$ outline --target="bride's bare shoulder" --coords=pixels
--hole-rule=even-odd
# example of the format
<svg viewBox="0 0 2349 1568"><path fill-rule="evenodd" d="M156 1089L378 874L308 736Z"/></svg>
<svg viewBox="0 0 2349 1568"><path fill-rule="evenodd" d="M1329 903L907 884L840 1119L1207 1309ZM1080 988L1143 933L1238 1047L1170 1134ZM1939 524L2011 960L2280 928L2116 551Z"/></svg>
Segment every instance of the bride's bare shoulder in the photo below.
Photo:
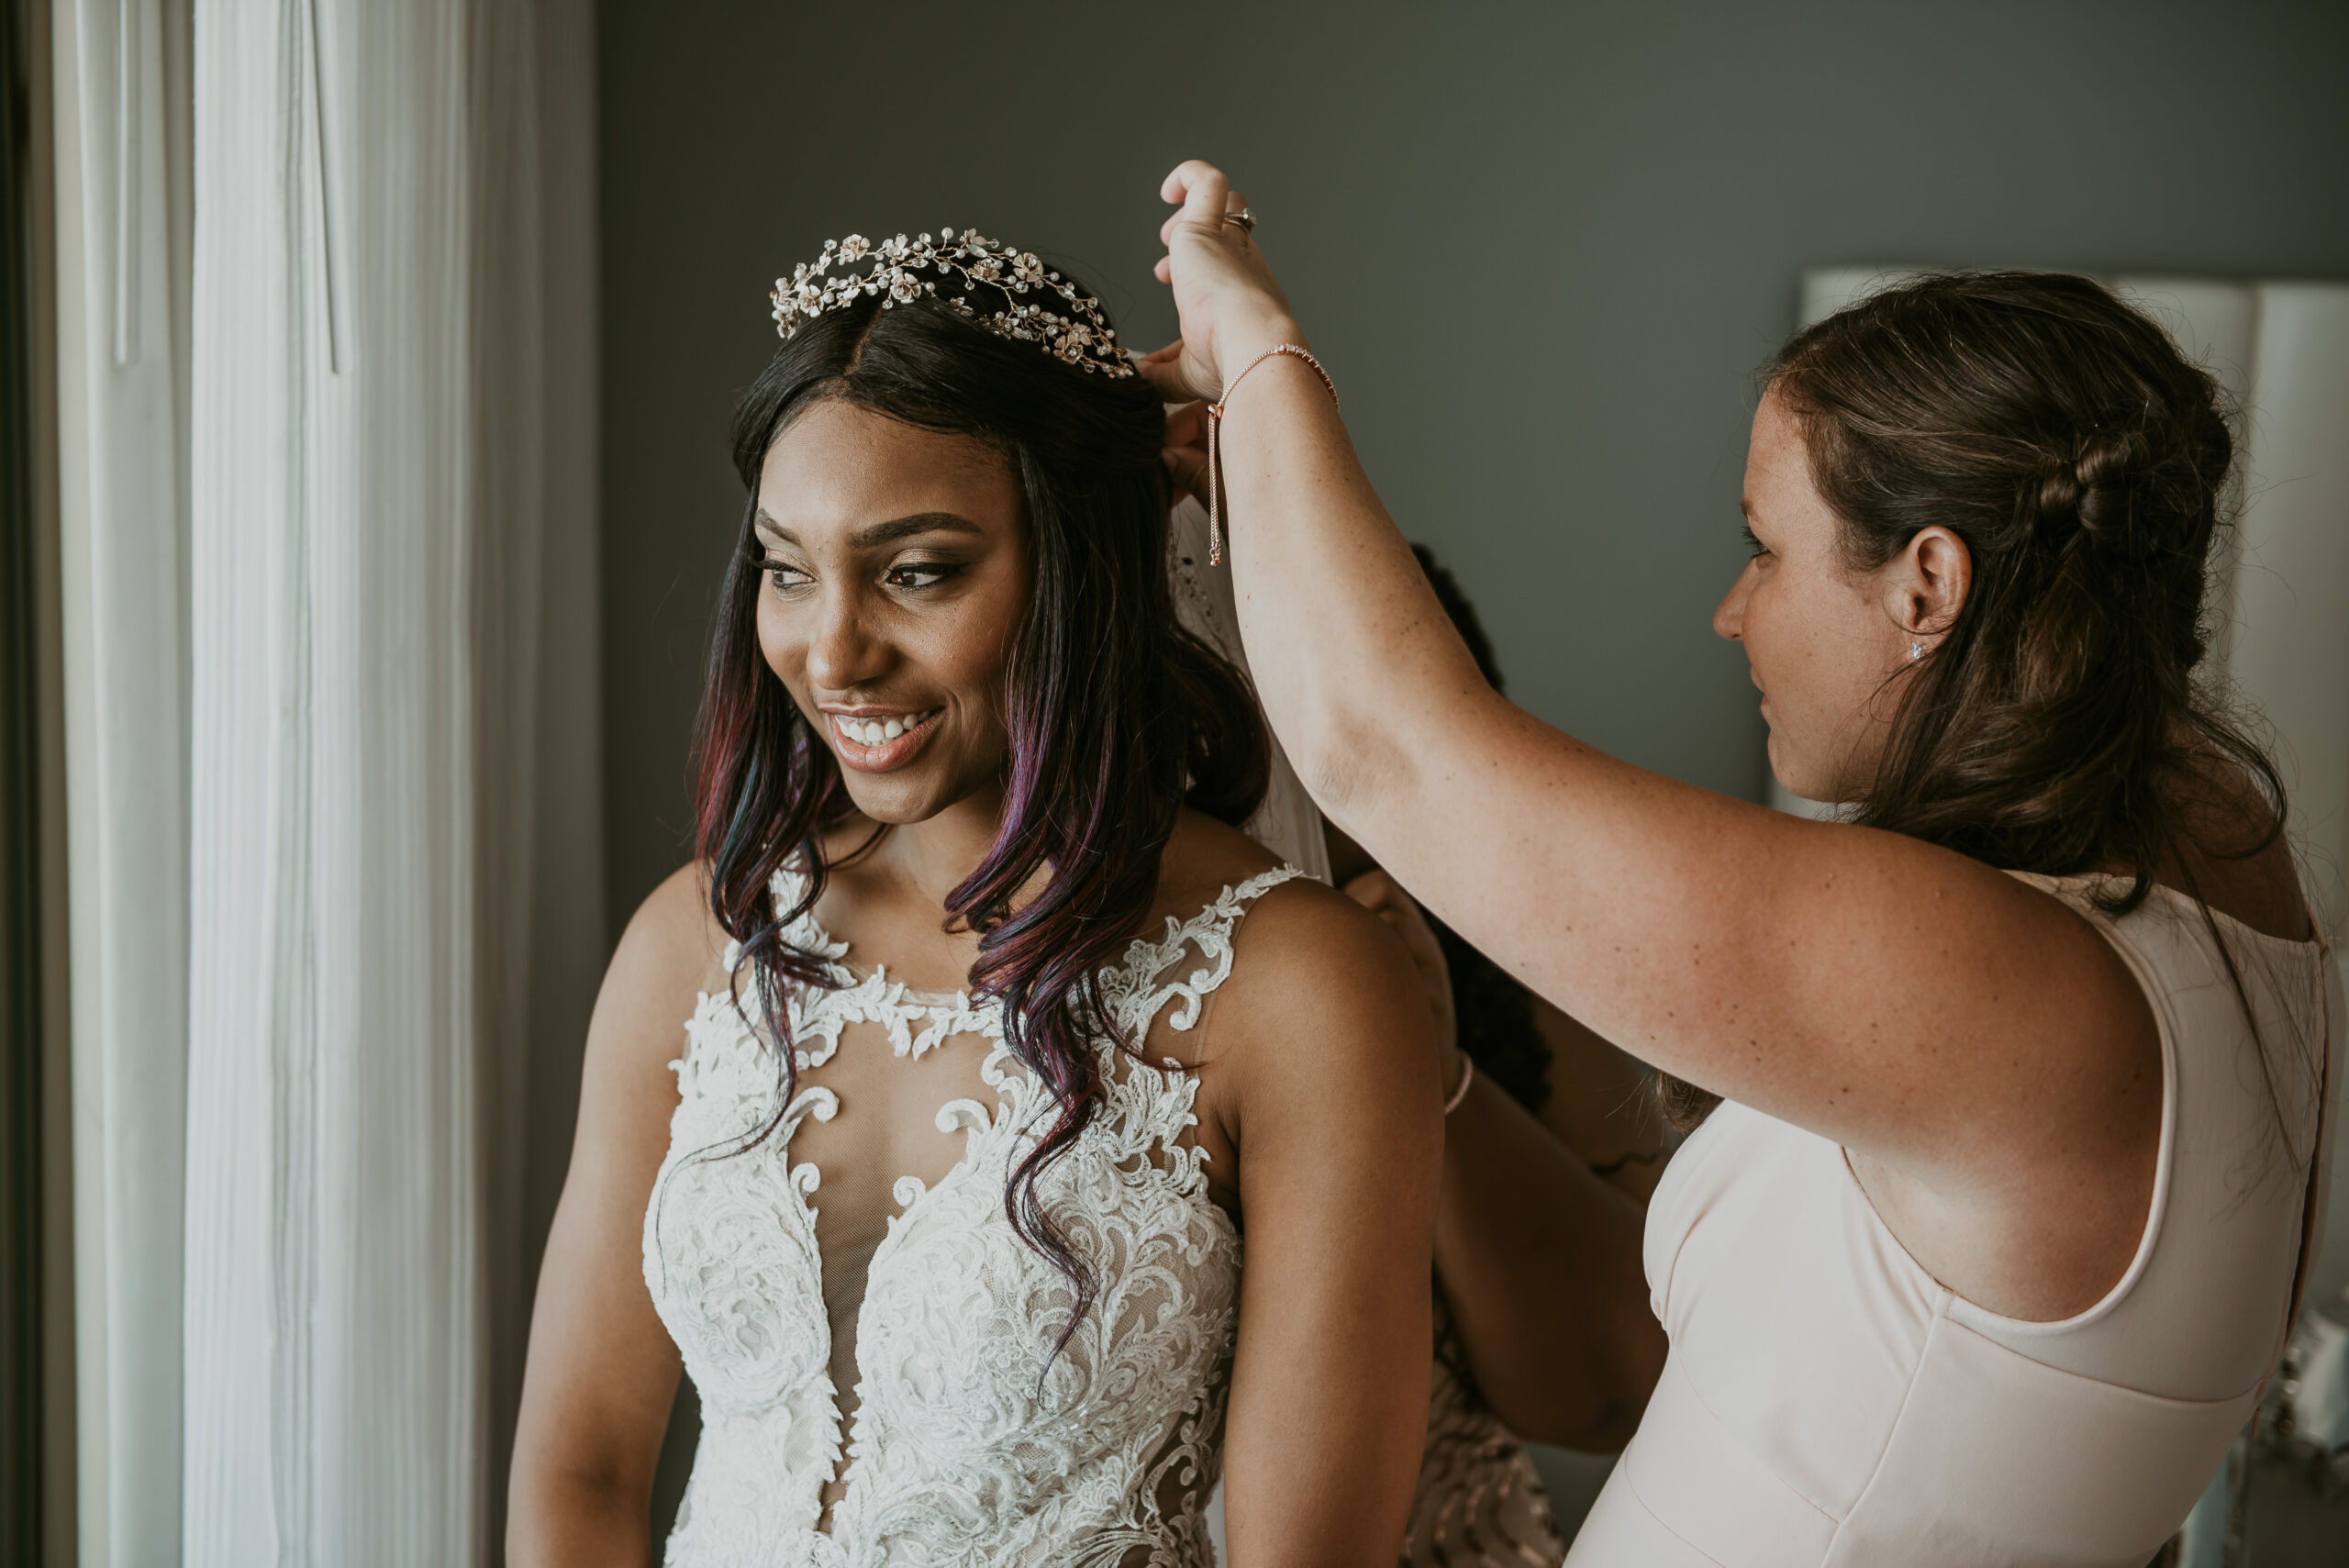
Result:
<svg viewBox="0 0 2349 1568"><path fill-rule="evenodd" d="M654 1049L672 1049L703 993L722 990L730 982L724 960L728 939L709 905L707 868L695 862L672 873L647 896L629 921L615 951L596 1006L596 1033L610 1029L620 1040L662 1041Z"/></svg>
<svg viewBox="0 0 2349 1568"><path fill-rule="evenodd" d="M1161 858L1156 911L1180 918L1213 902L1223 891L1279 866L1280 861L1240 830L1197 811L1185 808Z"/></svg>

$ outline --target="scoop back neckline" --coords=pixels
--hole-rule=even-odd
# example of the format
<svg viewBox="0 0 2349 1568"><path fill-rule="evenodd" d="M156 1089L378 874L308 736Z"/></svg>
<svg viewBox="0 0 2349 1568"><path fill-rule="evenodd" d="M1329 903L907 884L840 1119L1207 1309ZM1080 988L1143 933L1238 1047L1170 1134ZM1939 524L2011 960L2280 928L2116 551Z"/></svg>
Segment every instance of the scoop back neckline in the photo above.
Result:
<svg viewBox="0 0 2349 1568"><path fill-rule="evenodd" d="M2275 946L2307 951L2313 956L2321 956L2331 949L2316 909L2303 893L2303 908L2312 934L2309 938L2294 939L2262 931L2233 915L2156 878L2149 883L2153 891L2165 894L2191 909L2204 912L2243 936ZM2138 880L2128 873L2097 871L2064 874L2013 871L2009 874L2054 884L2072 884Z"/></svg>

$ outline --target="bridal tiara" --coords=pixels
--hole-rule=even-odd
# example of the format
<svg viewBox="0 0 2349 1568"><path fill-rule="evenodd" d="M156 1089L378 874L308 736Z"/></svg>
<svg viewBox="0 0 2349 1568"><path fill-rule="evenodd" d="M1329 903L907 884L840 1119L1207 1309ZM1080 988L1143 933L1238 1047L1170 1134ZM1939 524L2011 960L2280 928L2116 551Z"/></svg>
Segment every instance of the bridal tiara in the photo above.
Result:
<svg viewBox="0 0 2349 1568"><path fill-rule="evenodd" d="M779 337L785 340L817 317L865 297L882 295L884 310L925 296L937 297L966 317L1008 339L1036 343L1063 362L1115 379L1137 373L1097 305L1034 255L982 237L975 231L945 228L934 240L927 231L910 241L903 233L874 242L859 234L827 242L816 261L797 265L789 279L778 278L771 297ZM1003 295L1008 308L985 315L974 307L967 295L983 284ZM966 293L940 295L937 279L917 276L925 271L961 277ZM1068 308L1067 315L1019 298L1031 291L1055 293ZM874 264L861 274L852 270L870 257Z"/></svg>

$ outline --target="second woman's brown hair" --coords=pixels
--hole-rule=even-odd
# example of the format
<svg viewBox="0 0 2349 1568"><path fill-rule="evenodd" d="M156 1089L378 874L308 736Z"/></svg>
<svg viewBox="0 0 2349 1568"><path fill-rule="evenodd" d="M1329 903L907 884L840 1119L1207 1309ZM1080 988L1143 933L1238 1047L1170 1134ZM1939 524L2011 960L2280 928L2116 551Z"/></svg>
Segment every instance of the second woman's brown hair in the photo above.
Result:
<svg viewBox="0 0 2349 1568"><path fill-rule="evenodd" d="M2099 900L2112 914L2139 905L2161 868L2192 873L2184 848L2227 859L2260 853L2282 832L2284 798L2275 766L2196 674L2210 639L2206 584L2225 529L2234 444L2222 389L2154 322L2091 279L2005 271L1931 275L1877 294L1797 334L1764 370L1765 384L1799 424L1816 488L1842 525L1842 553L1854 572L1882 567L1927 526L1949 528L1970 553L1973 586L1947 633L1908 675L1876 774L1851 820L1936 843L1999 868L2059 875L2098 870L2119 873ZM2272 808L2266 829L2246 841L2206 842L2192 806L2223 793L2229 767L2249 779ZM1703 1118L1717 1097L1667 1080L1666 1111L1684 1125Z"/></svg>

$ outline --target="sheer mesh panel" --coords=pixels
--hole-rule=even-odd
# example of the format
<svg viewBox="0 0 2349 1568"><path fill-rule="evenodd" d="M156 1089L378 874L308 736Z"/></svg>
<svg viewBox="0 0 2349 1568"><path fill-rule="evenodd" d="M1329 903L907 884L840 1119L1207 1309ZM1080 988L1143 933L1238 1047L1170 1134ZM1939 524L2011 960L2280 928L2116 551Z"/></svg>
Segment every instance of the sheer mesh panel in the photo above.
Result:
<svg viewBox="0 0 2349 1568"><path fill-rule="evenodd" d="M1219 1131L1194 1125L1195 1095L1217 1070L1167 1072L1159 1062L1197 1063L1208 996L1230 973L1232 926L1282 872L1250 880L1191 917L1151 931L1103 979L1103 1006L1146 1061L1096 1044L1101 1112L1039 1184L1038 1196L1097 1284L1095 1305L1064 1347L1053 1348L1076 1302L1069 1284L1012 1233L1003 1208L1005 1178L1057 1109L1002 1045L997 1010L961 994L921 994L844 963L848 949L803 917L789 940L832 961L839 983L792 996L798 1091L771 1139L744 1141L773 1118L774 1057L728 998L707 998L689 1030L669 1156L646 1218L646 1282L704 1396L704 1442L670 1551L829 1534L857 1565L914 1556L1122 1568L1202 1568L1212 1560L1202 1511L1218 1474L1237 1303L1238 1242L1231 1218L1206 1186L1207 1164L1230 1155ZM797 890L779 876L776 901L788 908Z"/></svg>

